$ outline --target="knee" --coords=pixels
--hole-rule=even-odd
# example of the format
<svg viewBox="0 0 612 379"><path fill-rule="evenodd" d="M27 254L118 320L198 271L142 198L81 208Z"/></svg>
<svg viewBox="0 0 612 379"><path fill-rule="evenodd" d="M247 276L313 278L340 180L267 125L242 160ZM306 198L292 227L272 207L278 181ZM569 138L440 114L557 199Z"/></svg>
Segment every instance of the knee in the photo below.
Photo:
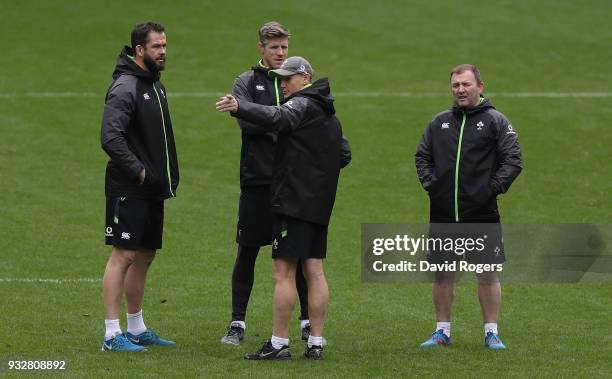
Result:
<svg viewBox="0 0 612 379"><path fill-rule="evenodd" d="M303 268L304 276L307 282L315 282L321 280L325 278L324 272L322 264L306 264Z"/></svg>
<svg viewBox="0 0 612 379"><path fill-rule="evenodd" d="M275 280L278 284L278 282L289 281L295 281L295 272L291 272L286 270L275 270L274 275Z"/></svg>
<svg viewBox="0 0 612 379"><path fill-rule="evenodd" d="M136 259L137 251L133 250L119 248L115 247L113 250L111 258L112 262L118 265L123 266L128 266L132 264Z"/></svg>
<svg viewBox="0 0 612 379"><path fill-rule="evenodd" d="M306 281L310 283L315 282L321 280L325 278L323 270L308 270L304 272L304 274Z"/></svg>
<svg viewBox="0 0 612 379"><path fill-rule="evenodd" d="M496 272L483 272L485 273L477 274L478 283L481 285L496 285L499 283L499 279Z"/></svg>
<svg viewBox="0 0 612 379"><path fill-rule="evenodd" d="M435 273L434 278L434 284L435 284L439 286L450 286L454 285L454 283L455 277L454 272L444 272L440 271Z"/></svg>
<svg viewBox="0 0 612 379"><path fill-rule="evenodd" d="M296 266L290 262L279 261L275 261L274 268L274 277L276 282L291 281L295 281Z"/></svg>
<svg viewBox="0 0 612 379"><path fill-rule="evenodd" d="M146 266L150 266L155 258L156 253L153 251L145 250L147 251L140 251L138 257L138 261Z"/></svg>

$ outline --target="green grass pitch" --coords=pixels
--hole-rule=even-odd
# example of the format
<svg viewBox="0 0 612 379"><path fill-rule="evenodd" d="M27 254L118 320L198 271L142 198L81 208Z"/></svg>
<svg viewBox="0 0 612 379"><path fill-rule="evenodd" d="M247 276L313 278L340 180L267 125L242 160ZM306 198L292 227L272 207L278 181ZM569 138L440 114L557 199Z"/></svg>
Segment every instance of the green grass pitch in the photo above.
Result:
<svg viewBox="0 0 612 379"><path fill-rule="evenodd" d="M0 1L3 49L0 60L0 176L3 192L0 222L0 359L67 359L70 377L284 377L404 377L421 376L480 377L606 377L612 370L611 284L504 284L500 332L509 350L491 353L482 347L482 323L474 284L459 284L454 308L452 348L422 352L417 345L431 333L434 324L429 285L405 283L363 284L360 279L360 224L367 222L426 223L429 203L416 178L413 156L421 133L433 115L451 105L447 74L456 63L475 63L482 69L486 92L519 132L525 170L499 203L504 223L612 223L612 147L611 3L605 0L571 1L333 1L271 2L67 1ZM273 279L269 247L261 250L248 317L247 338L240 348L218 344L230 317L230 277L235 254L234 238L238 195L239 131L234 119L214 111L215 94L230 91L233 78L257 61L256 34L259 25L274 18L289 27L292 33L289 55L304 55L313 65L319 77L329 75L343 129L353 147L353 162L342 174L330 232L327 271L331 295L325 335L329 342L324 362L245 362L241 355L257 348L271 333ZM177 198L167 202L164 248L150 271L144 309L146 324L178 342L177 349L154 349L142 356L100 353L103 331L102 292L100 282L39 282L35 279L101 278L110 249L103 244L104 169L107 158L98 144L104 95L118 54L135 23L150 19L166 24L168 39L168 62L162 78L167 88L181 168L181 182ZM291 323L294 355L298 357L303 348L295 321Z"/></svg>

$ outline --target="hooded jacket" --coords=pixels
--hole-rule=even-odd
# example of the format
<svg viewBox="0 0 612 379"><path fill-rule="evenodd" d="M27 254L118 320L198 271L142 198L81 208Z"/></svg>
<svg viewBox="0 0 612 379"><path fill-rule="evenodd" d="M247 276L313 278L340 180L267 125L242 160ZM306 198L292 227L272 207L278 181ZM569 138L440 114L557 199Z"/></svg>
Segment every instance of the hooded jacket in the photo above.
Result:
<svg viewBox="0 0 612 379"><path fill-rule="evenodd" d="M106 167L105 190L107 196L129 196L147 199L164 199L175 196L179 180L178 162L165 88L160 81L159 73L147 72L137 65L132 58L133 52L127 45L119 55L113 75L113 81L108 90L106 96L101 129L101 146L110 158ZM144 167L145 177L143 184L139 184L138 174Z"/></svg>
<svg viewBox="0 0 612 379"><path fill-rule="evenodd" d="M496 196L506 192L522 169L521 154L517 133L505 116L496 110L489 100L481 99L480 104L473 108L463 109L456 106L435 116L426 129L420 141L415 157L417 172L419 179L430 198L430 222L500 222Z"/></svg>
<svg viewBox="0 0 612 379"><path fill-rule="evenodd" d="M347 142L343 145L342 127L336 116L328 80L321 79L285 99L280 107L264 106L244 101L239 101L238 111L233 115L246 121L278 131L278 144L275 158L271 200L273 212L322 225L328 225L334 204L340 169L350 162L350 149Z"/></svg>
<svg viewBox="0 0 612 379"><path fill-rule="evenodd" d="M251 186L270 185L272 181L272 175L277 136L275 131L257 126L241 119L237 119L241 132L242 141L240 163L240 188ZM237 99L267 106L280 105L283 98L278 78L268 77L269 68L264 66L261 61L250 69L237 77L234 83L232 93Z"/></svg>

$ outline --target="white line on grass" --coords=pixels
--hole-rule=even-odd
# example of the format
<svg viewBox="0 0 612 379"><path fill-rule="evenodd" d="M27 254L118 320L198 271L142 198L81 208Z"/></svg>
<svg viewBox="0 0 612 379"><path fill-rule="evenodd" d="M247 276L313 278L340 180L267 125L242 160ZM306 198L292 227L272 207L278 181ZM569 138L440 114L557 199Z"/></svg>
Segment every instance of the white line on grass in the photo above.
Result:
<svg viewBox="0 0 612 379"><path fill-rule="evenodd" d="M99 283L102 281L101 278L84 278L62 279L38 278L0 278L0 283L31 283L54 284L58 284L81 283Z"/></svg>
<svg viewBox="0 0 612 379"><path fill-rule="evenodd" d="M612 92L496 92L487 92L485 96L492 97L523 98L608 98L612 97ZM405 98L426 98L447 97L451 95L446 92L367 92L336 92L333 96L340 97L351 97L374 98L386 97L390 98L394 97ZM0 98L64 98L95 97L104 98L104 93L86 92L27 92L23 93L0 93ZM222 92L169 92L170 97L199 98L215 98L226 94Z"/></svg>
<svg viewBox="0 0 612 379"><path fill-rule="evenodd" d="M488 92L484 94L488 97L499 97L522 98L605 98L612 97L612 92L576 92L572 93L568 92L493 92ZM439 97L449 97L451 93L443 92L360 92L338 92L333 95L340 97L412 97L416 98Z"/></svg>

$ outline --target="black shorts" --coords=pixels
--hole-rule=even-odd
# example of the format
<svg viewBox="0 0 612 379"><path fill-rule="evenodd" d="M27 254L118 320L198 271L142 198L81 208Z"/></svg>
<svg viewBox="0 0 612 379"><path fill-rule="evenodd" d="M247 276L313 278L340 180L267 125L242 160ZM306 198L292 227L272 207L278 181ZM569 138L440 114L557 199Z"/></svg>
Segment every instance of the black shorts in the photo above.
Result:
<svg viewBox="0 0 612 379"><path fill-rule="evenodd" d="M296 258L305 259L312 258L323 259L326 257L327 245L327 235L328 227L321 225L282 215L274 215L274 239L272 249L272 258Z"/></svg>
<svg viewBox="0 0 612 379"><path fill-rule="evenodd" d="M162 247L164 204L164 200L153 200L123 197L107 197L106 208L106 213L105 234L106 244L134 250L145 249L156 250Z"/></svg>
<svg viewBox="0 0 612 379"><path fill-rule="evenodd" d="M506 259L505 257L501 223L432 223L429 230L430 248L428 249L427 262L441 264L439 263L458 261L465 261L476 264L497 264L504 263Z"/></svg>
<svg viewBox="0 0 612 379"><path fill-rule="evenodd" d="M243 246L252 247L256 247L270 245L272 242L273 221L270 202L270 186L258 186L256 187L245 187L241 189L236 237L236 242Z"/></svg>

